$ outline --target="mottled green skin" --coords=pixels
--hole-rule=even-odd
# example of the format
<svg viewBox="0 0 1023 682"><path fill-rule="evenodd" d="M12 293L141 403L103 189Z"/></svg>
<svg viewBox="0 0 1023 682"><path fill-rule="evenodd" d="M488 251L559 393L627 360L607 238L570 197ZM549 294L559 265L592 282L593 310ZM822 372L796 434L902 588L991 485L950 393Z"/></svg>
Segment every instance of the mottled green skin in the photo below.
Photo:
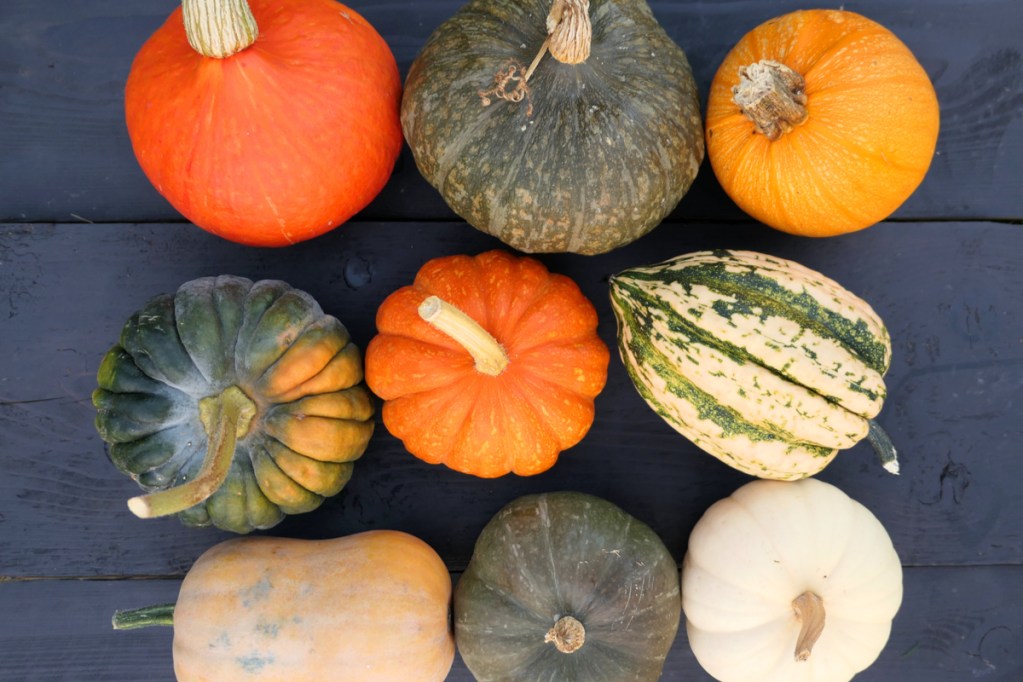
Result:
<svg viewBox="0 0 1023 682"><path fill-rule="evenodd" d="M233 276L197 279L183 284L174 295L158 295L126 321L119 342L104 356L97 374L98 387L92 397L97 413L95 427L108 446L109 459L147 491L163 490L194 478L203 461L209 438L200 420L199 401L236 385L257 404L257 417L246 435L238 440L228 479L208 500L177 514L181 521L188 526L214 526L239 533L271 527L288 515L309 511L340 490L352 474L352 461L360 456L365 443L349 452L336 452L336 461L318 461L291 449L274 436L282 432L281 421L305 417L294 413L301 401L276 403L262 393L261 377L299 340L334 335L338 344L350 350L348 332L338 320L325 314L312 297L279 281L253 281ZM346 390L372 410L368 392L360 386L335 386L338 391ZM374 427L370 421L358 427L367 443ZM293 472L304 466L301 484L282 470L282 466Z"/></svg>
<svg viewBox="0 0 1023 682"><path fill-rule="evenodd" d="M468 568L457 583L454 600L455 632L461 657L479 682L557 680L561 682L650 681L658 679L679 625L681 607L678 566L657 535L647 526L605 500L573 491L521 497L500 511L481 532ZM562 616L576 617L586 629L583 647L565 654L543 638Z"/></svg>
<svg viewBox="0 0 1023 682"><path fill-rule="evenodd" d="M495 75L513 62L526 69L544 41L551 0L473 0L434 32L411 66L405 86L401 115L403 129L422 175L438 189L453 210L477 228L524 252L602 253L631 242L653 229L673 210L693 182L704 154L702 122L696 86L687 58L657 22L644 0L592 0L590 9L593 31L591 54L583 64L567 65L546 54L528 82L530 97L516 103L494 98L485 106L479 93L492 88Z"/></svg>

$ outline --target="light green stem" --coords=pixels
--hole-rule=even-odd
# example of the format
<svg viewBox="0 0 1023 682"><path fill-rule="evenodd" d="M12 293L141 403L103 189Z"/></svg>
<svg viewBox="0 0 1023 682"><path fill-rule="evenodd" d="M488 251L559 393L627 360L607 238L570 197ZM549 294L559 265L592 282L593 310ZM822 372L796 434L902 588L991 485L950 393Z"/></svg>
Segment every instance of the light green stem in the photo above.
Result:
<svg viewBox="0 0 1023 682"><path fill-rule="evenodd" d="M896 448L888 435L879 424L869 419L868 439L875 451L884 469L893 474L899 475L899 465Z"/></svg>
<svg viewBox="0 0 1023 682"><path fill-rule="evenodd" d="M153 626L173 626L173 620L174 604L162 604L130 610L117 610L112 617L112 625L114 629L119 630L135 629Z"/></svg>
<svg viewBox="0 0 1023 682"><path fill-rule="evenodd" d="M256 414L256 404L236 386L231 386L218 395L205 398L199 404L200 418L209 437L205 458L195 478L178 486L132 498L128 502L129 509L139 518L150 518L174 514L187 509L206 500L223 485L231 468L238 439L247 433Z"/></svg>
<svg viewBox="0 0 1023 682"><path fill-rule="evenodd" d="M499 376L510 362L505 351L498 341L477 322L457 308L436 296L430 296L419 305L418 312L421 318L457 342L472 356L476 370L490 376Z"/></svg>
<svg viewBox="0 0 1023 682"><path fill-rule="evenodd" d="M201 55L214 58L225 58L244 50L255 42L258 35L258 29L247 0L182 0L183 17L188 43Z"/></svg>

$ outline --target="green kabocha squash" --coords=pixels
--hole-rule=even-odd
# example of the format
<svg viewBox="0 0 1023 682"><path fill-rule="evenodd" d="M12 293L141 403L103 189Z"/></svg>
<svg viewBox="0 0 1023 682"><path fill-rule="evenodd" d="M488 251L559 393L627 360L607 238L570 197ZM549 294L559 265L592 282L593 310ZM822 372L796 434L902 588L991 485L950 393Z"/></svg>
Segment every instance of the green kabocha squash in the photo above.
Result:
<svg viewBox="0 0 1023 682"><path fill-rule="evenodd" d="M456 585L454 603L456 644L465 663L479 682L554 680L561 682L657 681L678 630L681 612L680 579L677 563L651 528L608 501L578 492L558 492L520 497L498 512L479 535L470 563Z"/></svg>
<svg viewBox="0 0 1023 682"><path fill-rule="evenodd" d="M886 326L867 303L824 275L791 261L758 253L723 250L689 253L653 266L628 269L610 278L611 301L618 325L618 343L621 357L639 393L660 416L699 447L737 469L757 477L788 480L815 475L841 451L868 437L888 470L898 473L894 448L884 431L873 421L887 396L883 378L891 359L891 342Z"/></svg>
<svg viewBox="0 0 1023 682"><path fill-rule="evenodd" d="M193 280L182 285L174 295L158 295L126 321L117 344L103 358L92 400L97 410L96 427L118 469L134 478L148 494L130 499L129 508L141 518L175 514L188 526L210 525L240 533L276 525L285 515L310 511L341 490L352 474L353 462L364 452L373 431L373 402L363 385L362 357L342 323L325 313L310 295L279 281L222 276Z"/></svg>
<svg viewBox="0 0 1023 682"><path fill-rule="evenodd" d="M704 153L703 132L696 86L687 58L659 24L643 0L472 0L435 30L410 67L402 100L401 123L419 170L458 215L477 228L521 251L599 254L636 240L657 225L671 212L692 184Z"/></svg>

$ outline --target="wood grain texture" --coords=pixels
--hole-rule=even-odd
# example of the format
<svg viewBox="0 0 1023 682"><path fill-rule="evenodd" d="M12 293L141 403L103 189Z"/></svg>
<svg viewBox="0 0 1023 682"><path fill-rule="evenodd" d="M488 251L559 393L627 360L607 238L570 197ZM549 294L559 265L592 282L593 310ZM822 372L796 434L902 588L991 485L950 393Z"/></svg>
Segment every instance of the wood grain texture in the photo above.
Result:
<svg viewBox="0 0 1023 682"><path fill-rule="evenodd" d="M613 350L607 387L597 399L597 415L591 433L548 473L529 478L476 479L416 460L380 425L346 490L317 511L288 519L272 532L301 537L332 537L381 526L415 533L437 549L455 571L465 566L478 530L495 511L519 494L571 488L606 497L653 526L680 560L689 531L704 509L748 479L693 447L649 409L632 386L617 355L606 278L616 271L711 247L747 248L790 258L830 276L874 305L893 335L894 360L887 378L889 397L879 419L901 451L902 476L884 473L865 442L842 454L821 475L870 507L889 528L905 565L1023 563L1023 508L1013 502L1023 470L1015 445L1023 439L1023 423L1009 406L1023 400L1023 335L1016 316L1023 307L1023 230L1010 225L948 223L886 224L838 239L809 241L749 225L663 225L638 243L600 257L556 256L541 258L551 270L571 276L599 310L599 333ZM222 533L184 528L171 518L140 522L123 505L137 488L108 462L92 424L94 412L89 399L99 361L129 315L154 296L195 277L229 273L255 278L280 278L314 295L326 311L342 320L363 349L374 333L375 309L390 292L406 284L428 258L455 253L477 253L500 244L462 223L358 223L287 251L247 248L222 241L186 224L134 225L5 225L0 232L0 313L5 351L0 360L0 548L0 576L176 575Z"/></svg>
<svg viewBox="0 0 1023 682"><path fill-rule="evenodd" d="M151 187L134 160L123 121L123 87L135 52L178 3L174 0L108 0L62 4L59 12L45 12L32 0L5 0L0 20L0 148L0 221L61 222L176 221L182 218ZM894 216L903 219L961 218L1023 219L1023 198L1017 183L1023 151L1023 59L1018 37L1023 24L1023 5L1013 0L898 2L891 0L855 1L825 5L859 12L890 28L912 49L934 82L942 109L942 129L934 162L924 183ZM798 2L653 0L650 6L671 37L684 49L693 67L702 102L714 72L729 48L749 29L775 15L806 6ZM403 77L431 31L462 6L460 0L381 2L350 0L349 5L363 14L385 36L395 54ZM360 216L364 219L450 219L454 217L438 194L421 178L406 146L388 186ZM705 162L694 186L673 214L673 219L738 220L745 216L725 197Z"/></svg>
<svg viewBox="0 0 1023 682"><path fill-rule="evenodd" d="M0 614L19 614L19 627L0 630L0 678L41 682L173 682L171 650L172 628L114 632L109 625L114 610L175 601L180 580L132 580L128 581L35 581L0 584ZM961 682L970 678L997 682L1017 682L1023 678L1023 612L1017 606L1023 602L1023 567L994 566L973 569L953 568L915 568L906 570L904 605L894 620L891 637L876 663L854 679L858 682L890 682L894 680L925 680L929 682ZM711 682L712 678L702 671L689 649L685 628L681 627L667 658L662 679L666 682ZM472 682L473 677L457 655L447 682Z"/></svg>
<svg viewBox="0 0 1023 682"><path fill-rule="evenodd" d="M959 682L968 679L1023 681L1023 509L1020 504L1023 380L1023 226L1023 161L1023 4L1015 0L838 0L822 6L855 10L889 27L914 51L935 84L942 110L942 130L929 176L891 221L846 237L811 241L781 234L749 221L724 195L705 161L694 186L668 221L634 244L601 257L545 256L544 264L575 279L599 311L601 336L613 348L610 374L591 433L543 476L481 480L419 462L380 425L348 488L314 512L285 520L272 534L323 539L380 527L408 531L428 541L444 558L455 580L468 561L477 535L494 512L522 494L571 488L604 497L651 525L680 560L691 529L706 508L750 479L691 446L650 410L634 389L617 355L606 281L613 272L703 248L746 248L793 259L832 277L874 305L891 330L894 350L887 403L878 418L900 449L902 476L884 474L865 443L843 453L820 475L872 509L890 531L905 570L905 597L887 648L857 682ZM110 464L94 428L90 397L98 364L128 316L151 298L195 277L225 273L284 280L309 292L347 325L362 348L374 334L375 308L431 257L497 248L499 243L458 220L420 176L406 147L388 186L357 220L321 238L284 250L252 249L221 241L184 222L146 181L133 157L123 121L123 89L133 55L179 0L96 0L61 4L0 0L0 290L0 680L85 682L172 681L170 630L112 632L108 621L114 609L172 600L195 557L228 534L184 527L172 519L142 521L130 515L124 502L139 489ZM806 6L794 0L652 0L652 10L691 61L702 98L724 53L749 29L772 16ZM461 6L463 0L349 0L385 35L404 74L432 30ZM664 681L710 680L694 660L682 631L668 660ZM470 682L469 672L457 658L449 680Z"/></svg>

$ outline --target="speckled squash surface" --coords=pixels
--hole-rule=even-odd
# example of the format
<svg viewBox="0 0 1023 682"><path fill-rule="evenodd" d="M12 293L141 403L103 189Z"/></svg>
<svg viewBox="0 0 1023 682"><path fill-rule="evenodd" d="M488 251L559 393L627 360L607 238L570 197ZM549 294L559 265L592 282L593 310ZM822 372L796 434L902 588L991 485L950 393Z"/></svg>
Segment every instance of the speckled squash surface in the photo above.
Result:
<svg viewBox="0 0 1023 682"><path fill-rule="evenodd" d="M704 153L703 132L696 86L686 56L660 26L644 0L472 0L435 31L410 67L402 102L401 124L420 171L457 213L473 225L521 251L596 254L627 244L648 232L673 210L693 182ZM549 25L573 28L585 13L592 35L585 60L569 64L546 53L523 86L523 77L547 38Z"/></svg>
<svg viewBox="0 0 1023 682"><path fill-rule="evenodd" d="M114 464L150 494L128 503L140 517L176 513L184 524L194 526L213 525L236 533L271 527L289 514L308 512L342 489L352 475L353 461L362 455L373 432L373 402L363 384L362 357L341 321L325 313L311 296L277 280L252 281L235 275L196 279L182 285L175 294L158 295L128 319L115 346L102 359L92 400L97 410L96 427Z"/></svg>
<svg viewBox="0 0 1023 682"><path fill-rule="evenodd" d="M223 542L207 550L186 574L175 605L115 613L114 627L125 628L169 623L149 619L151 613L172 610L174 671L178 682L261 682L339 680L366 682L442 682L452 665L455 647L450 625L451 577L444 563L432 548L414 536L399 531L375 530L334 539L316 541L269 537L244 537Z"/></svg>
<svg viewBox="0 0 1023 682"><path fill-rule="evenodd" d="M454 604L456 640L461 657L479 682L555 680L560 682L651 681L659 679L666 656L676 636L681 614L680 579L677 563L651 528L615 505L597 497L575 492L555 492L518 498L496 514L479 536L469 566L456 585Z"/></svg>

